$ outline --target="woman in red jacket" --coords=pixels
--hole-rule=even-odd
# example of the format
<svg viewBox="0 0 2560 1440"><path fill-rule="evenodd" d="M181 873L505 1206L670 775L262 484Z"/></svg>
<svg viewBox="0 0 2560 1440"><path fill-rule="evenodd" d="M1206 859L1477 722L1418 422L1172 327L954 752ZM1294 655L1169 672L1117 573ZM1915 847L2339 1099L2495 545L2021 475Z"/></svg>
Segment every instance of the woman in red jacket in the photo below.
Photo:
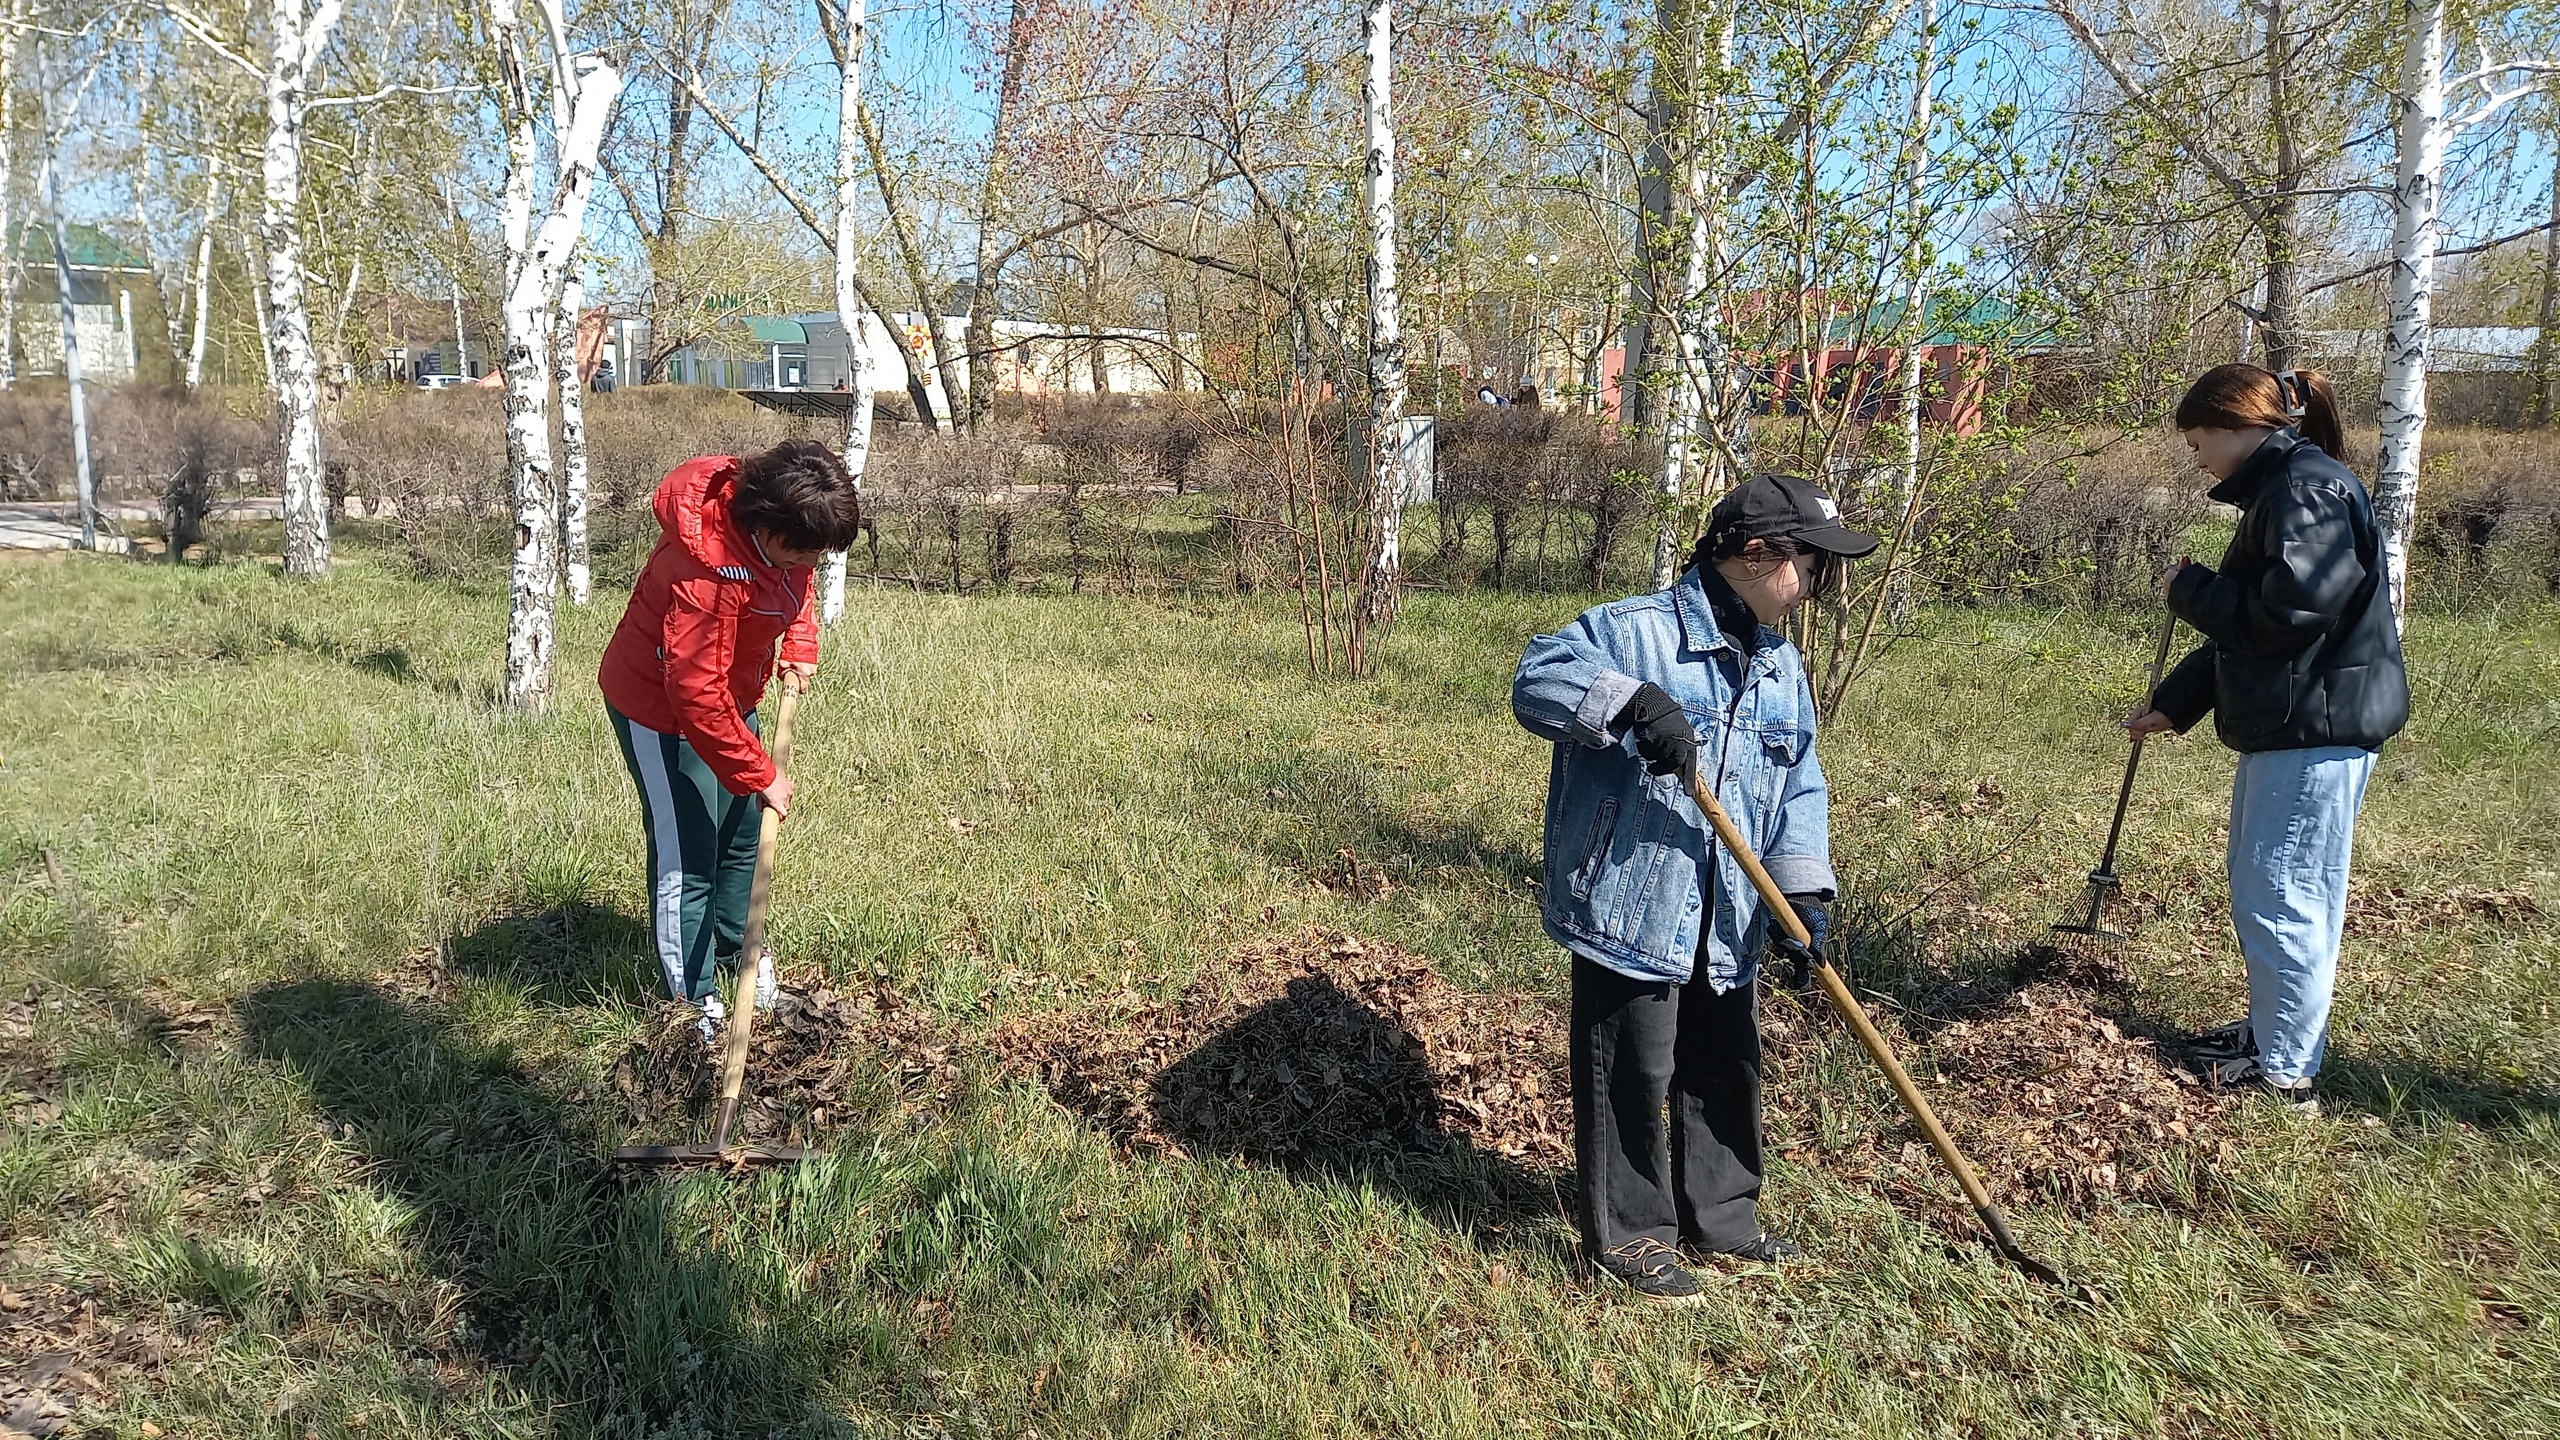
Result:
<svg viewBox="0 0 2560 1440"><path fill-rule="evenodd" d="M653 505L663 532L602 659L600 683L624 758L640 790L649 857L652 930L669 993L701 1006L706 1040L723 1019L714 971L738 959L759 839L758 803L788 815L792 790L759 741L755 710L778 661L785 683L806 687L819 654L812 566L825 552L849 546L860 523L855 483L829 448L804 439L748 457L704 457L680 465L658 487ZM758 1005L772 1003L771 961L759 955Z"/></svg>

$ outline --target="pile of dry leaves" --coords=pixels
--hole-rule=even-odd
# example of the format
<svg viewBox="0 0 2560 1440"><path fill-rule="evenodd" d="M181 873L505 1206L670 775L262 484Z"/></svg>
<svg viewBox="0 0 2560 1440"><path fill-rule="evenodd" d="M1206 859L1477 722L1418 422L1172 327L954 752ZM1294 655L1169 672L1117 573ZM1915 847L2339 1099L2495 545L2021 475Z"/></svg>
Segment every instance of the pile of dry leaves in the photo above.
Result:
<svg viewBox="0 0 2560 1440"><path fill-rule="evenodd" d="M2206 1088L2198 1076L2164 1055L2156 1041L2127 1034L2077 991L2050 983L2029 985L1988 1013L1955 1022L1933 1036L1932 1057L1949 1083L1947 1117L1973 1162L2004 1192L2025 1191L2068 1203L2160 1193L2163 1163L2175 1154L2206 1162L2227 1159L2232 1149L2227 1116L2237 1097Z"/></svg>
<svg viewBox="0 0 2560 1440"><path fill-rule="evenodd" d="M958 1078L949 1037L938 1020L910 1004L886 981L856 994L837 991L812 976L786 975L777 1008L755 1017L745 1098L737 1123L745 1138L759 1143L811 1144L843 1125L948 1103ZM623 1099L636 1141L686 1143L705 1139L717 1105L721 1057L700 1042L691 1006L670 1004L661 1007L614 1068L614 1086Z"/></svg>
<svg viewBox="0 0 2560 1440"><path fill-rule="evenodd" d="M1394 947L1312 928L1247 944L1169 1001L1150 1004L1134 996L1103 1012L1042 1014L1007 1023L992 1040L1007 1069L1036 1078L1054 1098L1127 1146L1173 1153L1222 1153L1273 1161L1353 1161L1396 1154L1434 1154L1460 1143L1534 1168L1559 1169L1572 1160L1571 1114L1562 1023L1544 1008L1459 991L1419 957Z"/></svg>

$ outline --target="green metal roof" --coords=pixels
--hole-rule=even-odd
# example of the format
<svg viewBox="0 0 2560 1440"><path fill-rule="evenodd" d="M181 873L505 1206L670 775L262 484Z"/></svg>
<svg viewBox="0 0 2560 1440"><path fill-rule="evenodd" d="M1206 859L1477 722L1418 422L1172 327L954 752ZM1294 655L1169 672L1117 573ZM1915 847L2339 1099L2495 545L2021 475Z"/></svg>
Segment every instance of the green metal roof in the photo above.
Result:
<svg viewBox="0 0 2560 1440"><path fill-rule="evenodd" d="M2024 321L2015 307L2001 299L1987 295L1961 301L1951 297L1931 296L1926 308L1927 334L1920 343L1928 345L1982 344L1997 338L2015 344L2049 343L2050 326ZM1833 343L1847 343L1863 334L1872 344L1894 341L1907 307L1904 301L1897 299L1878 303L1863 316L1837 315L1826 328Z"/></svg>
<svg viewBox="0 0 2560 1440"><path fill-rule="evenodd" d="M76 222L64 226L69 265L76 270L106 270L143 272L149 269L142 257L128 250L106 232L95 226ZM43 225L22 223L15 227L16 252L24 264L50 268L54 260L51 229Z"/></svg>
<svg viewBox="0 0 2560 1440"><path fill-rule="evenodd" d="M807 343L806 329L799 323L788 319L764 317L744 317L743 321L752 339L759 344L772 345L777 344L802 345Z"/></svg>

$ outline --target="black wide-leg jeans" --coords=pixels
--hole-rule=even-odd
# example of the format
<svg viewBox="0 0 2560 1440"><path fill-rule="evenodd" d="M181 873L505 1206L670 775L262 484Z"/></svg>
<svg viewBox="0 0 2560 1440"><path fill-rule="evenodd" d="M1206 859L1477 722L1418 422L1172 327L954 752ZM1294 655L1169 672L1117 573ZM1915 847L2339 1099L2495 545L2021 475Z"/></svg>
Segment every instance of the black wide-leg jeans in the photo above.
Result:
<svg viewBox="0 0 2560 1440"><path fill-rule="evenodd" d="M1701 1251L1726 1251L1758 1235L1757 1201L1763 1178L1760 1085L1761 1056L1754 983L1718 995L1702 976L1683 985L1633 980L1578 956L1573 957L1570 1042L1578 1178L1577 1217L1588 1261L1644 1235Z"/></svg>

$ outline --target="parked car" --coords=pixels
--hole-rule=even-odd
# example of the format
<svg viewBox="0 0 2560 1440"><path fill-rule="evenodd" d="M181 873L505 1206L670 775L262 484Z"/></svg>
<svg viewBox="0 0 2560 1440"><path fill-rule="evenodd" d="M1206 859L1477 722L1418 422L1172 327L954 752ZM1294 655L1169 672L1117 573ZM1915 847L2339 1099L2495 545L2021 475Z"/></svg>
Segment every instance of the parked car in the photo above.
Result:
<svg viewBox="0 0 2560 1440"><path fill-rule="evenodd" d="M471 383L469 377L457 375L429 375L418 377L418 387L425 390L438 390L463 386Z"/></svg>

